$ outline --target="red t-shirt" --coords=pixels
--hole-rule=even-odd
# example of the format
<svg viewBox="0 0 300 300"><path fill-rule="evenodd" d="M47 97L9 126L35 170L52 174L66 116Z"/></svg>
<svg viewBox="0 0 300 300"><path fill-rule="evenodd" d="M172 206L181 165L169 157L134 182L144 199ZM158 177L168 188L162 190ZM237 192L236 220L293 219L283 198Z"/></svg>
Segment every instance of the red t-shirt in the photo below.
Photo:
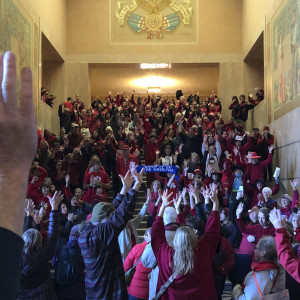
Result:
<svg viewBox="0 0 300 300"><path fill-rule="evenodd" d="M85 176L85 177L83 182L87 184L91 183L90 182L90 177L92 176L96 177L97 176L101 178L101 182L104 183L110 183L110 180L107 173L105 171L101 171L97 172L94 171L90 172ZM103 187L103 189L105 195L105 190Z"/></svg>

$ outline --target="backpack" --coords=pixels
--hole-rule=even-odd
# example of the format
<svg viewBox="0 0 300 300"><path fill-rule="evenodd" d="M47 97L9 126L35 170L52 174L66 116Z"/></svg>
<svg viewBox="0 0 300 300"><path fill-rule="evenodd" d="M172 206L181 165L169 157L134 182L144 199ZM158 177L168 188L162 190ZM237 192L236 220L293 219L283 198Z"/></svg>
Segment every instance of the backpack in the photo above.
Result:
<svg viewBox="0 0 300 300"><path fill-rule="evenodd" d="M221 274L225 275L229 273L235 265L234 256L233 250L229 242L226 237L220 236L220 241L218 245L216 253L213 259L213 263L215 267Z"/></svg>
<svg viewBox="0 0 300 300"><path fill-rule="evenodd" d="M57 259L57 262L55 268L55 282L59 284L68 285L72 285L77 282L79 276L80 270L80 261L82 260L81 253L80 249L74 247L70 248L65 246L66 247L63 247Z"/></svg>

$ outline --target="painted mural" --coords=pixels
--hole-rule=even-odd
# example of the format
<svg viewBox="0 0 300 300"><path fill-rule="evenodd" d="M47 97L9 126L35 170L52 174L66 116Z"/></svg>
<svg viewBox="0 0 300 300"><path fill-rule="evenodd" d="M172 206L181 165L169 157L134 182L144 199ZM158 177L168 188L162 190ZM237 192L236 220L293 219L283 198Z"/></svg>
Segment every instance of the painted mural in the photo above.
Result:
<svg viewBox="0 0 300 300"><path fill-rule="evenodd" d="M300 0L285 0L271 19L271 57L272 91L272 98L274 115L274 119L276 119L282 115L287 113L296 107L300 105L300 52Z"/></svg>
<svg viewBox="0 0 300 300"><path fill-rule="evenodd" d="M16 57L17 74L20 74L23 67L31 67L33 74L34 102L36 106L36 113L38 104L37 100L39 97L39 64L40 42L40 38L39 19L35 16L29 15L28 13L22 5L22 2L15 0L0 0L0 52L12 51ZM19 81L19 76L17 76L17 77Z"/></svg>
<svg viewBox="0 0 300 300"><path fill-rule="evenodd" d="M0 43L0 48L1 52L10 51L14 52L16 56L17 64L17 68L18 74L23 67L28 66L32 67L33 57L33 30L32 21L28 20L25 16L26 14L22 8L17 1L7 0L0 0L1 6L0 22L1 26Z"/></svg>
<svg viewBox="0 0 300 300"><path fill-rule="evenodd" d="M120 0L114 1L110 0L110 8L111 14L110 18L111 44L119 43L123 44L134 43L147 43L151 42L168 43L195 43L197 40L197 20L196 11L197 1L193 0Z"/></svg>

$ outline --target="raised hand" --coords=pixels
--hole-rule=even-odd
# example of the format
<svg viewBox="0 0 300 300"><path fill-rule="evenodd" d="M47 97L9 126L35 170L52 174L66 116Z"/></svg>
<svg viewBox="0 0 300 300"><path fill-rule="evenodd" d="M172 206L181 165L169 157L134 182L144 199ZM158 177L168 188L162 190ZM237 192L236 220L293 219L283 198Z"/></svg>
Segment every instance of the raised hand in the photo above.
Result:
<svg viewBox="0 0 300 300"><path fill-rule="evenodd" d="M69 213L67 218L68 218L69 223L70 222L73 222L74 218L74 214L73 213Z"/></svg>
<svg viewBox="0 0 300 300"><path fill-rule="evenodd" d="M137 172L135 168L134 171L133 170L132 175L135 181L135 184L139 183L140 185L143 181L143 176L145 169L143 168L140 172L140 173Z"/></svg>
<svg viewBox="0 0 300 300"><path fill-rule="evenodd" d="M168 187L170 187L175 177L175 174L173 174L170 178L167 184Z"/></svg>
<svg viewBox="0 0 300 300"><path fill-rule="evenodd" d="M274 208L270 213L269 216L269 218L273 225L276 229L279 228L283 228L284 226L284 220L281 219L281 213L279 209Z"/></svg>
<svg viewBox="0 0 300 300"><path fill-rule="evenodd" d="M239 204L236 210L236 215L237 219L239 219L242 213L244 208L244 204L242 202L240 203Z"/></svg>
<svg viewBox="0 0 300 300"><path fill-rule="evenodd" d="M184 187L181 194L182 199L185 205L187 204L186 195L187 191L188 190Z"/></svg>
<svg viewBox="0 0 300 300"><path fill-rule="evenodd" d="M291 180L290 183L294 191L295 189L296 191L296 186L298 185L299 181L300 180L295 179L293 180Z"/></svg>
<svg viewBox="0 0 300 300"><path fill-rule="evenodd" d="M274 148L274 145L271 145L268 147L269 153L273 153L272 152Z"/></svg>
<svg viewBox="0 0 300 300"><path fill-rule="evenodd" d="M33 214L33 211L35 207L33 200L28 198L28 199L25 200L25 211L27 216L29 216Z"/></svg>
<svg viewBox="0 0 300 300"><path fill-rule="evenodd" d="M236 157L239 153L239 151L237 147L233 147L233 151Z"/></svg>
<svg viewBox="0 0 300 300"><path fill-rule="evenodd" d="M213 206L212 210L214 211L218 211L219 204L217 188L215 187L218 185L213 185L212 183L211 188L210 193L209 193L211 201L213 202Z"/></svg>
<svg viewBox="0 0 300 300"><path fill-rule="evenodd" d="M155 201L155 206L158 206L162 199L162 195L160 190L158 193L158 197L156 203Z"/></svg>
<svg viewBox="0 0 300 300"><path fill-rule="evenodd" d="M230 155L231 156L229 151L227 150L224 152L226 156L226 159L230 159Z"/></svg>
<svg viewBox="0 0 300 300"><path fill-rule="evenodd" d="M123 194L127 193L130 188L132 185L134 180L132 176L131 177L131 172L128 170L125 176L119 175L120 178L123 186L121 192L121 194Z"/></svg>
<svg viewBox="0 0 300 300"><path fill-rule="evenodd" d="M178 195L177 193L175 199L173 199L174 203L174 206L176 210L176 213L179 214L180 212L180 205L182 201L182 193L179 193Z"/></svg>
<svg viewBox="0 0 300 300"><path fill-rule="evenodd" d="M201 187L201 192L204 198L206 203L209 201L209 192L210 192L208 187L207 186L205 187Z"/></svg>
<svg viewBox="0 0 300 300"><path fill-rule="evenodd" d="M36 211L34 215L34 220L36 224L40 224L42 218L42 214L41 216L40 211Z"/></svg>
<svg viewBox="0 0 300 300"><path fill-rule="evenodd" d="M31 182L31 184L33 184L37 182L38 181L38 177L37 176L33 176Z"/></svg>
<svg viewBox="0 0 300 300"><path fill-rule="evenodd" d="M59 203L63 200L64 196L61 191L55 191L54 195L52 197L48 196L48 197L51 207L52 210L57 210L58 208Z"/></svg>
<svg viewBox="0 0 300 300"><path fill-rule="evenodd" d="M172 195L172 193L168 195L168 191L166 189L161 196L162 202L162 206L166 207L170 205L170 203L173 203L173 199L172 201L169 201L169 199Z"/></svg>

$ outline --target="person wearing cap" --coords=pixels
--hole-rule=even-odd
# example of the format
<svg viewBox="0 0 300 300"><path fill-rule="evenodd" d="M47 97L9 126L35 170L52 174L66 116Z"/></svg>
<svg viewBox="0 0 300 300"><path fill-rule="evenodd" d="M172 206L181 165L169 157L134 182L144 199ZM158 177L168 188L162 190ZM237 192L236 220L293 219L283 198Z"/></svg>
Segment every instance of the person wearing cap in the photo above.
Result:
<svg viewBox="0 0 300 300"><path fill-rule="evenodd" d="M72 123L72 128L70 134L68 135L69 145L69 151L73 151L75 148L79 146L81 141L85 138L83 136L79 131L79 125L76 123Z"/></svg>
<svg viewBox="0 0 300 300"><path fill-rule="evenodd" d="M129 169L130 163L133 162L136 164L138 164L139 163L137 157L134 156L130 154L128 145L124 145L122 150L122 154L117 157L115 165L117 165L116 166L115 170L116 174L120 175L124 177L127 172ZM121 186L121 182L119 178L118 179L117 191Z"/></svg>
<svg viewBox="0 0 300 300"><path fill-rule="evenodd" d="M118 242L118 236L125 227L128 221L132 218L136 199L136 194L142 183L143 170L139 174L135 170L132 172L128 171L124 178L121 176L123 186L120 192L113 201L113 205L109 203L101 202L94 206L91 219L86 224L78 240L82 255L84 259L86 271L86 299L110 299L119 300L128 299L124 270Z"/></svg>
<svg viewBox="0 0 300 300"><path fill-rule="evenodd" d="M287 194L283 194L281 198L281 203L282 207L280 209L281 215L287 219L289 219L292 213L294 208L298 206L299 196L299 195L298 191L296 187L299 182L298 180L294 179L294 180L290 182L293 189L293 197L292 197Z"/></svg>
<svg viewBox="0 0 300 300"><path fill-rule="evenodd" d="M237 158L237 164L245 168L246 170L246 175L248 179L250 184L255 184L256 180L263 177L263 170L272 160L272 152L274 148L274 145L272 145L268 148L269 150L268 159L264 160L265 161L260 161L261 156L257 155L257 153L253 152L249 152L248 155L248 163L246 164L240 161L238 155Z"/></svg>
<svg viewBox="0 0 300 300"><path fill-rule="evenodd" d="M261 143L261 147L262 151L261 150L262 158L263 160L267 159L268 155L268 147L272 145L274 145L274 136L271 134L268 126L264 126L263 129L262 139ZM271 163L265 167L264 170L264 179L267 180L267 174L268 176L270 181L272 181L273 170L272 167L272 163Z"/></svg>

